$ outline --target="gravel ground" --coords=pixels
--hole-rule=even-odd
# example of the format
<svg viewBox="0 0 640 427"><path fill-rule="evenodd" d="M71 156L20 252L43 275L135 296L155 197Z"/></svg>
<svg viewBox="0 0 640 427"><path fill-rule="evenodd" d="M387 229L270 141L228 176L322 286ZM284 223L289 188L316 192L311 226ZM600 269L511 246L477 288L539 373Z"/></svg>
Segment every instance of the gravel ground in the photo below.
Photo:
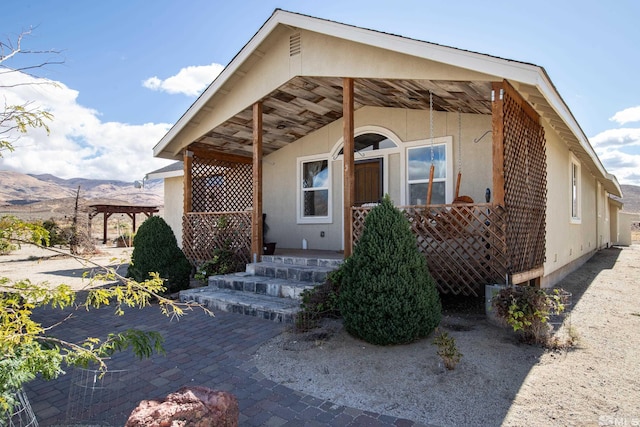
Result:
<svg viewBox="0 0 640 427"><path fill-rule="evenodd" d="M20 249L9 254L0 256L0 276L9 278L13 280L30 279L32 283L41 283L46 282L53 286L61 284L65 284L76 290L86 289L90 287L103 285L103 282L90 281L92 272L105 272L100 269L96 269L96 265L114 268L121 274L126 274L126 266L130 260L133 248L120 248L103 245L97 247L97 253L88 257L87 261L75 259L69 255L68 249L44 249L31 245L23 245Z"/></svg>
<svg viewBox="0 0 640 427"><path fill-rule="evenodd" d="M571 311L557 333L562 337L571 333L578 336L578 344L569 350L548 350L521 343L511 331L489 324L481 310L447 310L440 327L454 337L463 358L454 371L446 371L442 366L431 337L409 345L382 347L374 346L350 337L337 321L329 322L321 329L305 334L284 333L262 346L254 357L258 367L267 377L284 385L340 404L384 413L438 426L556 426L640 425L640 305L639 244L632 247L604 249L558 285L574 293Z"/></svg>

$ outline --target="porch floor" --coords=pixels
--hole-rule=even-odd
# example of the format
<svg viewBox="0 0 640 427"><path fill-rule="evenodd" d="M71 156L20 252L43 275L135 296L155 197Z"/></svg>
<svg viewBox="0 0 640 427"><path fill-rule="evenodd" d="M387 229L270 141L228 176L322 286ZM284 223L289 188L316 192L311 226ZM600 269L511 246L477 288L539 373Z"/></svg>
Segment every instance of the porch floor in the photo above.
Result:
<svg viewBox="0 0 640 427"><path fill-rule="evenodd" d="M296 248L276 248L275 252L272 256L283 257L295 257L306 258L329 259L333 259L340 260L344 259L344 255L343 251L329 250L305 249L307 250Z"/></svg>

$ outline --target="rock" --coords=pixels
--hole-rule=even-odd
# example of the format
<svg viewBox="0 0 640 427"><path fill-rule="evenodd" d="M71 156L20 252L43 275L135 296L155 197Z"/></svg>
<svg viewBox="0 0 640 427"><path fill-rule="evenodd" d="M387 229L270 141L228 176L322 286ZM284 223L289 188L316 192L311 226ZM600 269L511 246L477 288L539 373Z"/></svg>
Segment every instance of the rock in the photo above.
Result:
<svg viewBox="0 0 640 427"><path fill-rule="evenodd" d="M235 396L230 393L222 391L215 391L205 387L193 386L191 387L183 387L177 391L168 395L164 400L143 400L132 412L124 427L207 427L211 426L238 427L239 411L238 402Z"/></svg>

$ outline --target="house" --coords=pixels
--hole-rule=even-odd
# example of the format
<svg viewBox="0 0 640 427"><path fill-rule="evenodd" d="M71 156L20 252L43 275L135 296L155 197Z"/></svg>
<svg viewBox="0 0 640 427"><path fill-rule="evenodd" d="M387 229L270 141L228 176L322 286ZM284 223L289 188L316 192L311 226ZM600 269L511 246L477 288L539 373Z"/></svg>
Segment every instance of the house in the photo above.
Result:
<svg viewBox="0 0 640 427"><path fill-rule="evenodd" d="M179 246L182 247L182 243L183 191L184 187L183 180L183 172L184 166L181 161L177 161L159 169L153 171L146 174L144 180L162 179L164 184L163 192L164 206L164 211L163 218L173 231Z"/></svg>
<svg viewBox="0 0 640 427"><path fill-rule="evenodd" d="M616 239L618 205L609 195L622 196L617 179L607 172L543 67L356 27L277 9L246 45L154 148L154 156L183 162L182 177L167 186L167 196L175 202L183 191L182 205L173 216L182 217L182 248L194 264L207 259L216 245L229 245L249 262L261 258L263 245L263 213L267 213L268 240L277 241L278 248L300 248L304 242L309 248L351 254L369 209L386 193L407 216L442 293L481 295L485 284L511 282L550 286Z"/></svg>

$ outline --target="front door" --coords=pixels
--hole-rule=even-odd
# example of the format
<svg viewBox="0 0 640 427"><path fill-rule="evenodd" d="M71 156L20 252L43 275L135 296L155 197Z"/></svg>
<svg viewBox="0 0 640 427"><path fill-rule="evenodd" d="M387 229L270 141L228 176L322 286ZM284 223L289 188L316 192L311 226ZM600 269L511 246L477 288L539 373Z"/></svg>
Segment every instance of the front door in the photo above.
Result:
<svg viewBox="0 0 640 427"><path fill-rule="evenodd" d="M361 206L366 203L377 203L381 201L383 197L383 176L382 172L383 158L369 159L355 162L354 179L355 177L355 195L354 206Z"/></svg>

